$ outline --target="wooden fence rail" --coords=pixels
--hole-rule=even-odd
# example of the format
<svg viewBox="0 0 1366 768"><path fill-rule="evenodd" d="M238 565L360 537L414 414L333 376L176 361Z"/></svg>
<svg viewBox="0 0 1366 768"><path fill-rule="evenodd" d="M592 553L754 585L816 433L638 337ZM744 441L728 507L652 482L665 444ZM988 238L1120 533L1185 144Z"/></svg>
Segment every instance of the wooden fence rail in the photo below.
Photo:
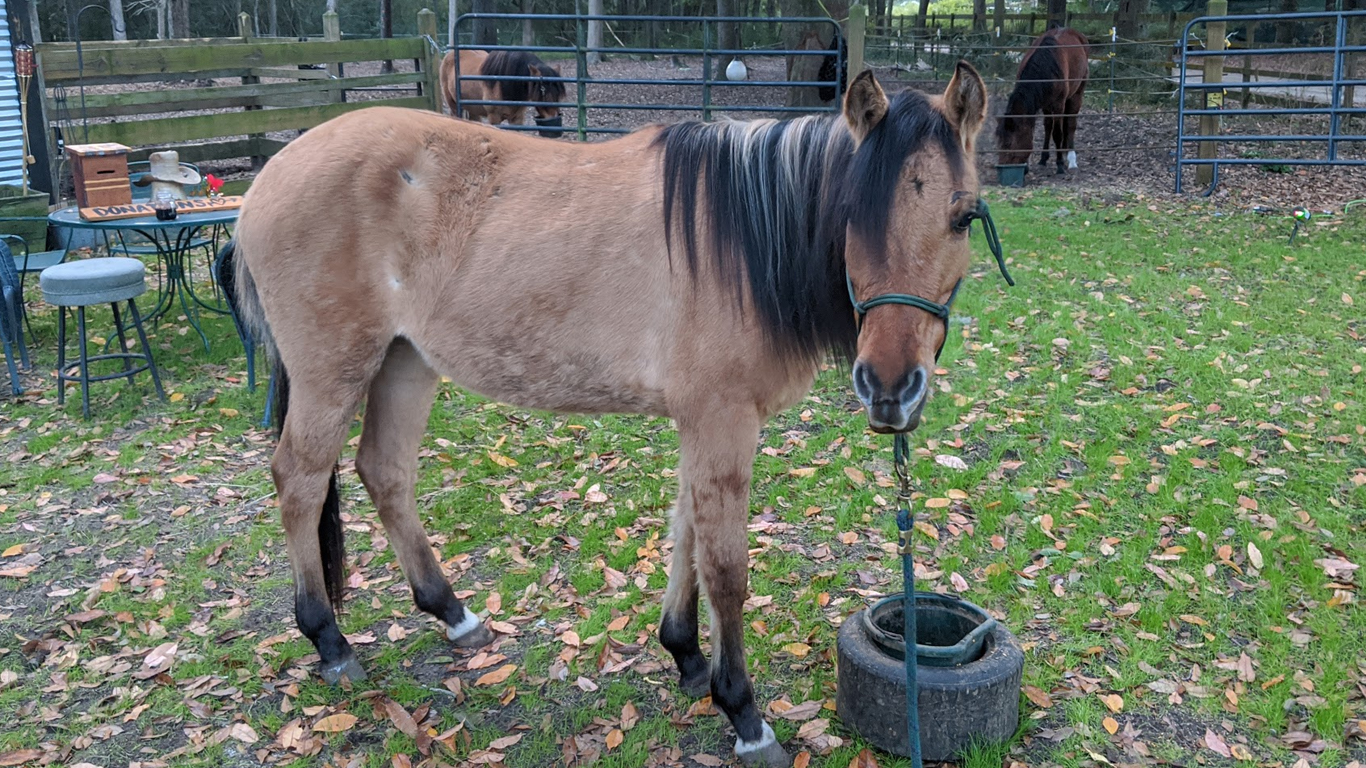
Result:
<svg viewBox="0 0 1366 768"><path fill-rule="evenodd" d="M134 147L133 160L162 149L177 149L183 161L196 163L250 157L257 166L287 143L265 134L309 129L346 112L378 104L440 111L439 78L440 51L435 43L435 14L425 9L419 13L419 37L387 39L264 40L247 37L174 40L103 41L84 43L79 55L73 43L44 43L37 47L49 155L53 165L53 179L62 180L63 159L59 144L115 142ZM347 76L346 66L357 62L412 61L414 71ZM365 100L348 100L348 93L366 89ZM252 29L249 16L241 28Z"/></svg>

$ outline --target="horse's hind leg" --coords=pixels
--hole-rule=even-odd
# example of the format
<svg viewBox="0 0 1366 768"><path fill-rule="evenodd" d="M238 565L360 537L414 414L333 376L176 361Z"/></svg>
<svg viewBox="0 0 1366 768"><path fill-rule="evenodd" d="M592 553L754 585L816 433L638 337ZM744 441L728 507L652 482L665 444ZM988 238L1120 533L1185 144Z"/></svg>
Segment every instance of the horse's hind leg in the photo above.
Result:
<svg viewBox="0 0 1366 768"><path fill-rule="evenodd" d="M401 338L392 342L379 373L371 383L356 462L357 471L375 505L411 589L417 607L446 623L448 638L461 647L479 647L493 640L491 632L455 597L433 553L416 508L415 489L419 448L439 381L439 375L429 367L409 341Z"/></svg>
<svg viewBox="0 0 1366 768"><path fill-rule="evenodd" d="M1066 117L1060 114L1054 121L1053 128L1054 145L1056 158L1056 172L1061 175L1065 173L1064 158L1064 129Z"/></svg>
<svg viewBox="0 0 1366 768"><path fill-rule="evenodd" d="M711 630L712 647L711 688L713 702L724 712L737 732L736 754L747 764L764 763L785 768L792 762L757 708L745 661L743 607L748 591L748 539L746 527L753 458L758 439L760 422L758 413L708 411L693 418L691 414L679 417L681 488L689 503L679 508L684 514L691 510L696 568L712 613Z"/></svg>
<svg viewBox="0 0 1366 768"><path fill-rule="evenodd" d="M295 586L295 619L300 630L314 645L320 656L319 673L328 684L336 684L342 676L358 682L366 677L351 648L339 630L329 592L327 569L334 571L333 598L340 601L340 581L343 571L339 507L334 469L361 394L333 381L319 387L316 379L299 376L291 382L289 396L281 398L280 407L287 410L280 439L271 463ZM296 375L301 372L291 368L288 373Z"/></svg>
<svg viewBox="0 0 1366 768"><path fill-rule="evenodd" d="M1063 136L1067 150L1068 168L1073 169L1078 168L1075 147L1075 138L1078 116L1083 100L1083 92L1078 92L1068 101L1065 109L1066 115L1064 121Z"/></svg>
<svg viewBox="0 0 1366 768"><path fill-rule="evenodd" d="M664 598L660 631L660 643L673 655L680 674L680 688L688 695L698 697L705 695L710 689L709 666L699 646L698 606L699 594L695 562L695 537L693 527L694 511L691 504L689 491L685 488L680 494L675 511L671 533L674 543L668 587Z"/></svg>

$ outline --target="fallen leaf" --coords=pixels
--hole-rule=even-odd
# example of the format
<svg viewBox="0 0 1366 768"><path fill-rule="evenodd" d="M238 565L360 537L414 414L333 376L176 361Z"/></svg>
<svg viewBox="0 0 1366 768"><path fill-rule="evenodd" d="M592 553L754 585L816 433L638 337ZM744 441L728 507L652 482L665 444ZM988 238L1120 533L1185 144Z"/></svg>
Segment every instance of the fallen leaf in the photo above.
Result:
<svg viewBox="0 0 1366 768"><path fill-rule="evenodd" d="M492 451L488 451L487 454L490 460L502 467L509 468L518 466L518 462L511 458Z"/></svg>
<svg viewBox="0 0 1366 768"><path fill-rule="evenodd" d="M793 761L793 768L809 768L812 755L806 751L800 751L795 757Z"/></svg>
<svg viewBox="0 0 1366 768"><path fill-rule="evenodd" d="M5 549L0 555L0 557L11 557L17 555L22 554L26 545L24 544L15 544Z"/></svg>
<svg viewBox="0 0 1366 768"><path fill-rule="evenodd" d="M231 737L246 744L255 744L259 739L257 733L247 723L237 722L232 725L230 732Z"/></svg>
<svg viewBox="0 0 1366 768"><path fill-rule="evenodd" d="M96 484L105 484L117 482L119 478L115 475L108 473L98 473L92 478L92 482Z"/></svg>
<svg viewBox="0 0 1366 768"><path fill-rule="evenodd" d="M347 731L355 725L358 720L356 716L349 713L339 713L320 719L313 727L314 732L335 733Z"/></svg>
<svg viewBox="0 0 1366 768"><path fill-rule="evenodd" d="M968 467L964 460L956 456L943 454L939 454L934 457L936 463L947 468L962 471L966 471Z"/></svg>
<svg viewBox="0 0 1366 768"><path fill-rule="evenodd" d="M494 671L485 674L477 679L475 683L476 686L487 686L500 684L504 682L516 671L517 667L515 664L507 664Z"/></svg>
<svg viewBox="0 0 1366 768"><path fill-rule="evenodd" d="M1024 685L1024 692L1026 697L1038 707L1046 709L1053 707L1053 701L1048 693L1037 687L1030 685Z"/></svg>
<svg viewBox="0 0 1366 768"><path fill-rule="evenodd" d="M843 470L846 475L855 485L860 486L865 485L867 481L865 474L857 468L846 466Z"/></svg>
<svg viewBox="0 0 1366 768"><path fill-rule="evenodd" d="M811 651L811 646L804 643L795 642L783 645L782 650L790 654L799 658L805 657Z"/></svg>
<svg viewBox="0 0 1366 768"><path fill-rule="evenodd" d="M1254 756L1247 747L1241 744L1235 744L1228 746L1233 757L1241 761L1249 761L1254 759Z"/></svg>
<svg viewBox="0 0 1366 768"><path fill-rule="evenodd" d="M503 750L516 744L521 741L524 735L520 733L503 737L490 742L488 749L493 750Z"/></svg>
<svg viewBox="0 0 1366 768"><path fill-rule="evenodd" d="M695 754L690 757L692 761L708 768L714 768L723 765L723 761L715 756L703 753Z"/></svg>
<svg viewBox="0 0 1366 768"><path fill-rule="evenodd" d="M1103 702L1111 712L1118 713L1123 710L1124 702L1122 697L1117 694L1108 694L1100 697Z"/></svg>
<svg viewBox="0 0 1366 768"><path fill-rule="evenodd" d="M966 580L957 571L950 574L950 580L955 591L962 593L968 591L970 587Z"/></svg>
<svg viewBox="0 0 1366 768"><path fill-rule="evenodd" d="M1253 567L1259 570L1263 569L1264 565L1263 555L1257 546L1252 542L1248 542L1247 547L1247 553L1249 561Z"/></svg>
<svg viewBox="0 0 1366 768"><path fill-rule="evenodd" d="M1232 753L1225 740L1212 730L1207 729L1204 738L1204 742L1208 748L1224 757L1232 757Z"/></svg>
<svg viewBox="0 0 1366 768"><path fill-rule="evenodd" d="M640 714L635 705L631 702L627 702L622 708L621 717L621 727L623 731L628 731L634 727L640 720Z"/></svg>
<svg viewBox="0 0 1366 768"><path fill-rule="evenodd" d="M864 748L850 761L849 768L880 768L880 765L873 754L868 748Z"/></svg>
<svg viewBox="0 0 1366 768"><path fill-rule="evenodd" d="M1118 732L1119 726L1118 722L1113 718L1108 716L1103 719L1102 724L1104 728L1109 734L1114 735Z"/></svg>
<svg viewBox="0 0 1366 768"><path fill-rule="evenodd" d="M610 750L614 749L622 744L624 740L624 733L619 729L613 728L608 733L606 737L606 745L609 751Z"/></svg>
<svg viewBox="0 0 1366 768"><path fill-rule="evenodd" d="M44 755L43 751L35 749L23 749L4 753L0 753L0 766L14 766L40 759Z"/></svg>

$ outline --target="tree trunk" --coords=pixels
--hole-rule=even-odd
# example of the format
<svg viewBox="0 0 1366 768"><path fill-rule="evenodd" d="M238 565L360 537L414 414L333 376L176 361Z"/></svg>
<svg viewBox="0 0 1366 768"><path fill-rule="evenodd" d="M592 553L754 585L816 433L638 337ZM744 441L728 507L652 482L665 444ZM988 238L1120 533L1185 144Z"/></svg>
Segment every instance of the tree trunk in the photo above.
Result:
<svg viewBox="0 0 1366 768"><path fill-rule="evenodd" d="M475 21L474 26L473 44L478 45L497 45L497 25L495 20L489 19L480 19ZM496 7L493 0L472 0L472 11L476 13L496 13Z"/></svg>
<svg viewBox="0 0 1366 768"><path fill-rule="evenodd" d="M158 40L163 40L167 38L167 26L168 0L157 0L155 7L156 23L156 34Z"/></svg>
<svg viewBox="0 0 1366 768"><path fill-rule="evenodd" d="M528 46L535 45L535 33L532 19L524 19L522 23L522 44ZM522 0L521 8L523 14L531 14L534 10L534 0Z"/></svg>
<svg viewBox="0 0 1366 768"><path fill-rule="evenodd" d="M1119 11L1119 20L1117 32L1120 37L1131 39L1136 39L1140 37L1140 16L1148 11L1149 0L1120 0Z"/></svg>
<svg viewBox="0 0 1366 768"><path fill-rule="evenodd" d="M801 25L795 24L783 24L782 28L784 48L791 50L825 50L830 42L830 27L826 24ZM782 4L782 15L787 16L822 17L840 18L847 9L847 4L843 9L834 7L835 3L822 4L822 0L791 0ZM786 68L787 80L809 82L818 80L819 71L826 58L819 56L793 55L787 57ZM788 88L786 105L792 107L817 107L823 105L818 87L803 86Z"/></svg>
<svg viewBox="0 0 1366 768"><path fill-rule="evenodd" d="M172 38L185 39L190 37L190 21L189 14L190 4L189 0L171 0L170 12L170 31Z"/></svg>
<svg viewBox="0 0 1366 768"><path fill-rule="evenodd" d="M716 37L711 44L716 48L728 50L738 50L740 46L738 25L733 22L717 22ZM716 0L716 15L724 17L738 15L735 0ZM714 69L710 76L720 78L735 56L730 54L722 54L714 59Z"/></svg>
<svg viewBox="0 0 1366 768"><path fill-rule="evenodd" d="M915 25L915 29L918 34L923 34L926 27L926 22L930 0L919 0L919 5Z"/></svg>
<svg viewBox="0 0 1366 768"><path fill-rule="evenodd" d="M1276 29L1277 41L1278 45L1285 45L1289 44L1293 41L1296 28L1295 24L1287 22L1282 22L1274 25ZM1281 0L1279 10L1280 13L1296 13L1298 6L1297 0Z"/></svg>
<svg viewBox="0 0 1366 768"><path fill-rule="evenodd" d="M974 32L985 32L986 28L986 0L973 0L973 6L972 27Z"/></svg>
<svg viewBox="0 0 1366 768"><path fill-rule="evenodd" d="M278 0L269 0L268 11L269 19L268 34L272 37L279 37L279 27Z"/></svg>
<svg viewBox="0 0 1366 768"><path fill-rule="evenodd" d="M603 22L599 20L587 22L587 44L590 49L603 47ZM588 0L588 16L603 15L603 0ZM602 54L597 51L587 53L587 63L594 64L602 62Z"/></svg>
<svg viewBox="0 0 1366 768"><path fill-rule="evenodd" d="M1046 27L1052 27L1055 23L1059 26L1065 26L1067 23L1067 13L1066 0L1047 0L1047 16Z"/></svg>
<svg viewBox="0 0 1366 768"><path fill-rule="evenodd" d="M109 8L112 21L112 34L114 40L127 40L127 32L124 13L123 0L109 0Z"/></svg>

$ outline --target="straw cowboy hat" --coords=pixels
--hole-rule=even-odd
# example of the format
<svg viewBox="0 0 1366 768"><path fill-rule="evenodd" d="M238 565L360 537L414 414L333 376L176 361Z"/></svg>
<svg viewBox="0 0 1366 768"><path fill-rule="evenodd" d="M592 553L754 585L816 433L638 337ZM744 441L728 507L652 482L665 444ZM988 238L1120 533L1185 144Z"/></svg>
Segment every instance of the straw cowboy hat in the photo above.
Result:
<svg viewBox="0 0 1366 768"><path fill-rule="evenodd" d="M133 183L137 186L152 185L151 196L154 201L165 193L173 199L182 199L186 198L185 189L198 186L203 180L197 171L181 165L178 158L178 153L174 151L164 151L150 154L149 159L150 170Z"/></svg>

